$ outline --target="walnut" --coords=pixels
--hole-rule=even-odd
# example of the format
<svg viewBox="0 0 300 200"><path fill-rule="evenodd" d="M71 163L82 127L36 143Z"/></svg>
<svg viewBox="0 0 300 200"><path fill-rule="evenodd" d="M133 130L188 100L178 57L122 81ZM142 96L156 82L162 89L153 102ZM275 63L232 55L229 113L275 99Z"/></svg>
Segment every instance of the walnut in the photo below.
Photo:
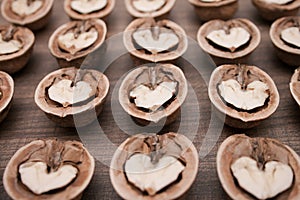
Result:
<svg viewBox="0 0 300 200"><path fill-rule="evenodd" d="M80 198L83 191L88 185L93 175L95 164L93 158L80 142L74 141L60 141L52 139L50 140L35 140L19 149L14 155L8 163L5 169L3 177L3 184L6 191L12 199L35 199L39 198L48 199L71 199Z"/></svg>
<svg viewBox="0 0 300 200"><path fill-rule="evenodd" d="M186 51L187 47L187 37L185 32L180 26L169 20L156 21L152 18L141 18L135 20L128 25L124 32L123 41L125 46L130 53L135 56L142 59L154 62L173 60L179 57Z"/></svg>
<svg viewBox="0 0 300 200"><path fill-rule="evenodd" d="M268 138L251 138L242 134L228 137L220 146L217 155L217 170L220 181L224 189L232 199L242 199L247 200L254 199L269 199L273 198L278 199L300 199L300 193L299 189L300 181L300 176L299 172L300 162L299 156L289 147L274 139Z"/></svg>
<svg viewBox="0 0 300 200"><path fill-rule="evenodd" d="M112 159L110 170L110 175L111 181L115 189L120 196L125 199L143 198L160 199L176 199L183 195L190 187L195 179L198 169L198 154L192 142L184 136L176 133L167 133L162 135L150 134L145 135L141 134L132 136L122 143L116 151Z"/></svg>
<svg viewBox="0 0 300 200"><path fill-rule="evenodd" d="M62 126L72 127L76 125L77 127L84 126L93 122L100 113L103 107L109 88L109 82L106 76L99 71L84 69L80 70L72 67L70 68L66 68L55 71L49 74L41 80L35 91L35 102L41 110L43 110L48 117L56 123ZM76 123L74 122L74 118L76 118Z"/></svg>
<svg viewBox="0 0 300 200"><path fill-rule="evenodd" d="M51 14L54 1L55 0L3 0L1 6L1 12L4 18L11 23L18 25L25 26L31 29L32 30L38 30L46 26L50 19Z"/></svg>
<svg viewBox="0 0 300 200"><path fill-rule="evenodd" d="M187 96L187 83L183 73L179 68L171 64L160 64L153 67L144 66L137 68L129 73L123 80L119 90L119 100L121 105L127 113L133 117L138 123L147 124L150 122L158 123L164 120L166 125L174 121L178 113L177 112Z"/></svg>
<svg viewBox="0 0 300 200"><path fill-rule="evenodd" d="M275 84L269 75L257 67L245 65L221 65L212 72L209 84L209 97L214 107L217 114L221 119L225 119L225 124L238 128L250 128L259 124L260 121L267 118L276 111L279 104L279 94Z"/></svg>
<svg viewBox="0 0 300 200"><path fill-rule="evenodd" d="M289 65L298 67L300 62L300 49L299 45L300 39L300 30L299 32L300 26L300 17L298 16L292 16L290 17L284 17L277 20L273 23L270 29L269 34L276 51L276 53L280 60L281 60Z"/></svg>

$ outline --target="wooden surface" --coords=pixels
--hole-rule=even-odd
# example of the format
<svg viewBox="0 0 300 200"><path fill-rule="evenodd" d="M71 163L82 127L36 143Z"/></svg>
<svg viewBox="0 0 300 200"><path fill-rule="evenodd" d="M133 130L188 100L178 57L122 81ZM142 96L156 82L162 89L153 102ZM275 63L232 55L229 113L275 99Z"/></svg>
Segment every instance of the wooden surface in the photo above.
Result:
<svg viewBox="0 0 300 200"><path fill-rule="evenodd" d="M258 26L262 34L262 41L247 63L259 66L271 76L277 85L281 97L279 107L275 114L255 128L243 131L220 125L214 118L211 112L211 106L207 94L207 88L206 83L213 68L212 64L208 63L205 55L196 55L200 50L191 51L195 46L196 33L201 24L192 7L186 0L178 0L168 17L183 27L191 39L191 45L186 59L180 59L174 62L182 68L197 97L198 101L191 94L184 105L181 116L187 117L179 119L173 124L165 128L160 132L177 131L188 136L194 143L201 155L198 175L195 182L184 199L229 199L220 184L217 176L215 159L218 146L227 136L237 133L245 133L252 136L257 136L277 138L294 149L299 155L300 151L300 112L299 107L292 98L289 91L289 81L294 69L283 64L275 55L268 33L270 24L261 19L249 0L240 0L239 10L235 16L249 18ZM83 199L119 199L110 182L108 166L114 149L131 134L138 133L142 131L159 131L160 129L153 129L138 127L128 122L126 114L119 108L115 94L118 83L118 79L136 65L144 62L133 58L127 53L116 58L106 70L100 56L94 66L105 73L111 81L111 90L103 112L94 125L83 129L61 128L52 123L35 104L33 98L35 88L41 79L50 72L59 68L55 59L50 55L47 45L50 34L60 25L69 20L62 8L63 0L56 0L50 22L46 28L36 33L36 42L33 54L27 66L21 71L13 76L15 83L15 93L12 107L6 119L0 126L0 178L2 177L6 165L17 149L33 140L41 138L53 138L77 140L82 139L89 149L97 159L94 177L83 195ZM123 0L117 0L115 10L106 20L108 28L108 37L110 42L107 46L104 60L123 46L119 36L113 36L123 31L132 19L125 9ZM0 183L0 199L10 199L4 190L1 178ZM188 59L194 61L198 59L199 66L192 67ZM2 16L0 22L4 23ZM199 112L194 111L199 107ZM102 131L98 131L101 125Z"/></svg>

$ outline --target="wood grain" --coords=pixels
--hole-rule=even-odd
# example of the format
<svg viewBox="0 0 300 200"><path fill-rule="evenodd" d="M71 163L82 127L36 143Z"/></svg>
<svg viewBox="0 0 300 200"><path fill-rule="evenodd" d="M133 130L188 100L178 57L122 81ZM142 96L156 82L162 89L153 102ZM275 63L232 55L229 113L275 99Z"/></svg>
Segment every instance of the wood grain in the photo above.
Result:
<svg viewBox="0 0 300 200"><path fill-rule="evenodd" d="M117 1L113 13L105 19L108 27L108 45L88 61L90 67L96 68L104 72L109 78L111 85L111 89L103 112L96 123L83 129L61 128L52 123L35 104L33 97L35 89L38 83L46 74L59 68L55 60L51 55L47 46L48 40L52 32L60 25L70 20L62 9L63 0L56 0L51 20L45 29L36 32L36 42L33 54L27 66L21 71L13 76L15 83L15 93L12 108L6 119L0 126L0 177L2 177L6 165L17 149L35 139L56 137L65 140L77 140L82 139L97 160L94 177L83 195L83 199L120 199L111 185L109 175L109 163L115 148L130 135L141 132L161 131L159 132L177 131L188 136L194 143L201 155L198 175L195 182L184 199L229 199L219 183L216 171L216 154L218 147L223 140L230 135L238 133L245 133L251 136L256 136L277 138L294 149L299 155L300 151L300 116L299 107L292 98L289 89L289 81L294 69L279 61L276 56L268 34L270 23L261 19L250 0L241 0L238 11L235 17L244 17L253 21L259 28L262 34L262 41L258 48L250 57L248 64L257 65L268 73L276 83L281 97L279 107L275 114L255 128L243 131L224 126L217 121L211 111L211 106L207 93L207 83L210 74L214 67L208 57L204 55L195 42L197 32L201 24L192 7L186 0L178 0L174 8L167 17L183 27L190 38L189 54L173 62L182 68L190 84L191 92L189 97L185 103L181 114L184 118L178 118L175 123L163 129L157 128L145 128L134 125L131 120L119 106L115 94L120 78L135 66L145 62L132 57L127 53L120 55L105 69L106 62L111 56L116 55L124 48L122 42L117 34L123 31L133 18L129 15L125 9L123 1ZM4 190L1 178L0 183L0 199L10 199ZM0 23L6 23L1 16Z"/></svg>

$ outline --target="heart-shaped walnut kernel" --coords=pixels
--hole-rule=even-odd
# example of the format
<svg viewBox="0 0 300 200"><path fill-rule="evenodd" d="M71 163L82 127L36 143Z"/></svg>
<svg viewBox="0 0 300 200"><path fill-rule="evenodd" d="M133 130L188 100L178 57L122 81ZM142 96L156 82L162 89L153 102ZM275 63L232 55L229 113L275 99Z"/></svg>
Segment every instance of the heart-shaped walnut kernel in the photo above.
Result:
<svg viewBox="0 0 300 200"><path fill-rule="evenodd" d="M142 59L147 60L154 62L164 61L177 59L179 57L186 51L187 47L187 37L185 31L178 25L170 20L166 20L156 21L152 18L140 18L131 22L126 28L123 35L123 41L126 48L131 54L137 57Z"/></svg>
<svg viewBox="0 0 300 200"><path fill-rule="evenodd" d="M223 47L228 49L232 52L233 52L238 48L242 46L248 42L250 40L251 36L249 32L243 28L241 27L234 27L226 30L223 29L219 30L215 30L209 33L206 37L206 38L210 40L216 44Z"/></svg>
<svg viewBox="0 0 300 200"><path fill-rule="evenodd" d="M177 111L185 99L187 94L187 83L183 73L178 67L170 64L160 64L153 67L147 66L142 66L130 72L124 79L119 89L119 100L121 105L125 111L140 123L147 123L152 122L157 123L162 122L163 119L167 119L166 124L168 124L175 120L177 115Z"/></svg>
<svg viewBox="0 0 300 200"><path fill-rule="evenodd" d="M282 199L295 200L300 198L300 159L296 152L289 147L274 139L268 138L251 138L243 134L229 136L219 147L217 155L217 170L220 181L224 189L232 199L242 199L247 200L254 199Z"/></svg>
<svg viewBox="0 0 300 200"><path fill-rule="evenodd" d="M148 12L148 13L156 11L164 6L167 0L133 0L132 3L132 4L138 11L143 12Z"/></svg>
<svg viewBox="0 0 300 200"><path fill-rule="evenodd" d="M14 0L11 5L11 8L13 12L20 16L25 16L30 15L36 12L42 7L43 1L39 0Z"/></svg>
<svg viewBox="0 0 300 200"><path fill-rule="evenodd" d="M23 45L22 44L20 41L13 39L11 39L7 41L5 41L1 33L0 35L0 55L9 54L14 53L20 50Z"/></svg>
<svg viewBox="0 0 300 200"><path fill-rule="evenodd" d="M217 114L221 120L225 120L225 123L236 128L249 128L257 125L261 120L265 119L275 112L279 104L279 94L275 84L269 75L257 67L245 65L221 65L212 72L209 84L209 97L214 107Z"/></svg>
<svg viewBox="0 0 300 200"><path fill-rule="evenodd" d="M76 178L78 172L77 168L71 165L64 165L60 167L57 171L52 171L48 172L47 165L46 163L42 162L28 162L21 165L20 164L19 170L20 176L22 183L26 185L30 190L36 194L40 195L41 194L47 192L64 187L70 183L74 178Z"/></svg>
<svg viewBox="0 0 300 200"><path fill-rule="evenodd" d="M161 28L157 26L152 29L139 30L133 33L133 38L139 46L140 46L145 49L146 49L153 54L156 54L161 52L166 51L174 47L179 43L179 39L177 35L173 32L168 29L164 28Z"/></svg>
<svg viewBox="0 0 300 200"><path fill-rule="evenodd" d="M72 0L70 5L72 9L79 12L79 13L86 14L94 12L102 9L107 5L108 1L106 0Z"/></svg>
<svg viewBox="0 0 300 200"><path fill-rule="evenodd" d="M70 32L65 34L58 37L58 43L61 49L66 50L66 51L71 53L73 55L82 50L83 49L87 48L95 43L98 37L98 33L95 29L91 29L90 31L77 34L78 33Z"/></svg>
<svg viewBox="0 0 300 200"><path fill-rule="evenodd" d="M160 135L147 133L135 135L129 138L121 144L114 154L110 167L110 176L112 184L120 196L124 199L149 199L158 200L177 199L183 195L190 187L196 177L198 166L198 154L194 146L191 141L183 135L174 133L168 133Z"/></svg>
<svg viewBox="0 0 300 200"><path fill-rule="evenodd" d="M53 72L44 77L37 87L35 93L35 101L41 110L52 120L62 126L66 126L70 127L75 126L74 119L76 122L76 126L84 126L94 121L101 111L109 89L109 82L106 76L98 71L94 70L85 70L83 69L79 70L73 67L69 68L66 68L59 70Z"/></svg>
<svg viewBox="0 0 300 200"><path fill-rule="evenodd" d="M300 48L300 27L291 27L284 29L281 33L281 38L287 43L291 45L295 45L293 46Z"/></svg>
<svg viewBox="0 0 300 200"><path fill-rule="evenodd" d="M90 84L84 81L80 81L75 83L71 80L68 80L64 79L66 80L61 80L51 86L48 91L49 97L51 99L61 104L65 107L84 101L95 95L96 91L95 90L95 86L93 89Z"/></svg>
<svg viewBox="0 0 300 200"><path fill-rule="evenodd" d="M164 156L157 161L159 162L154 163L151 161L151 157L147 155L143 154L135 154L126 161L124 169L127 177L129 181L141 190L147 192L151 196L155 195L158 192L178 179L178 177L184 169L186 167L179 161L175 157L169 156ZM163 177L163 179L160 178Z"/></svg>
<svg viewBox="0 0 300 200"><path fill-rule="evenodd" d="M242 88L242 86L238 81L233 79L229 79L229 80L221 82L218 87L220 92L220 94L226 102L234 106L239 109L246 110L250 110L263 106L269 96L268 87L264 82L256 80L248 84L246 88Z"/></svg>
<svg viewBox="0 0 300 200"><path fill-rule="evenodd" d="M81 197L82 193L89 183L93 175L95 164L94 159L80 142L74 141L61 141L54 139L49 140L36 140L22 147L15 153L6 166L3 177L3 185L9 196L13 199L78 199Z"/></svg>
<svg viewBox="0 0 300 200"><path fill-rule="evenodd" d="M92 20L80 21L75 21L69 22L59 27L51 36L48 43L48 46L52 55L56 58L58 62L61 67L69 67L71 66L80 67L84 59L87 55L95 50L100 47L103 43L105 39L107 30L105 22L99 19L90 19Z"/></svg>
<svg viewBox="0 0 300 200"><path fill-rule="evenodd" d="M280 162L274 161L270 161L264 164L263 169L258 167L257 161L249 157L244 156L238 159L231 165L231 169L234 176L238 181L239 185L243 188L248 192L252 194L259 199L265 199L272 198L291 187L293 180L293 171L289 165Z"/></svg>
<svg viewBox="0 0 300 200"><path fill-rule="evenodd" d="M220 20L218 19L209 21L202 25L199 29L197 35L197 39L200 47L205 51L211 55L217 65L223 64L238 63L245 63L247 56L251 54L255 50L259 44L261 39L260 32L256 25L247 19L241 18L237 18L226 21Z"/></svg>

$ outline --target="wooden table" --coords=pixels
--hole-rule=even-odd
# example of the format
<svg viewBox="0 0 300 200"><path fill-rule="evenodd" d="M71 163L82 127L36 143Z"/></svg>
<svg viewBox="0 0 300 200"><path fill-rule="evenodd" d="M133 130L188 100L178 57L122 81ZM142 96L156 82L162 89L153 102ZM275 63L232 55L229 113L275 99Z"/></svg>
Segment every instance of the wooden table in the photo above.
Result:
<svg viewBox="0 0 300 200"><path fill-rule="evenodd" d="M143 131L158 131L162 132L177 131L188 136L194 143L200 153L200 162L198 175L195 182L187 194L186 199L228 199L219 182L216 171L216 154L218 147L223 140L230 135L240 133L245 133L251 136L257 136L277 138L294 149L298 153L300 153L300 116L299 107L292 98L289 89L289 82L294 69L279 61L275 54L268 34L270 23L262 20L249 0L241 0L238 12L234 17L245 17L255 22L262 34L262 39L261 43L248 62L258 66L267 72L274 80L278 88L281 97L278 109L271 117L263 122L257 127L243 131L220 125L211 112L211 106L207 93L207 82L210 74L214 67L211 63L207 63L207 58L195 44L196 34L201 24L188 0L178 0L168 17L183 27L190 38L191 43L189 53L184 59L180 59L174 62L182 68L196 96L190 95L184 105L182 116L186 117L163 129L156 129L152 130L136 126L128 122L126 114L118 105L115 94L119 79L122 76L136 65L144 63L143 61L133 58L127 53L117 56L113 63L105 67L101 60L101 54L94 67L104 72L110 80L111 84L110 93L103 112L94 126L81 129L59 127L50 121L35 104L33 98L35 89L40 80L48 73L59 68L56 61L50 54L47 45L50 34L60 25L69 20L62 7L64 1L56 0L53 10L53 14L50 22L45 29L36 32L36 42L33 54L27 66L21 71L13 76L15 83L15 93L12 107L8 116L0 126L0 176L2 177L5 167L9 160L19 148L33 140L41 138L58 138L64 140L82 140L97 159L95 173L89 186L83 194L83 199L120 199L110 183L109 172L109 163L114 149L130 135ZM133 18L126 11L122 0L117 0L116 6L113 12L106 20L108 28L108 44L106 49L105 56L116 55L122 46L122 41L117 42L121 35L116 35L124 30ZM1 178L0 183L0 199L10 199L4 190ZM189 61L197 61L199 51L201 55L198 60L199 66L192 66ZM4 19L0 17L0 22L4 24ZM200 112L192 112L198 108ZM102 134L98 128L102 127ZM114 46L109 44L118 43Z"/></svg>

